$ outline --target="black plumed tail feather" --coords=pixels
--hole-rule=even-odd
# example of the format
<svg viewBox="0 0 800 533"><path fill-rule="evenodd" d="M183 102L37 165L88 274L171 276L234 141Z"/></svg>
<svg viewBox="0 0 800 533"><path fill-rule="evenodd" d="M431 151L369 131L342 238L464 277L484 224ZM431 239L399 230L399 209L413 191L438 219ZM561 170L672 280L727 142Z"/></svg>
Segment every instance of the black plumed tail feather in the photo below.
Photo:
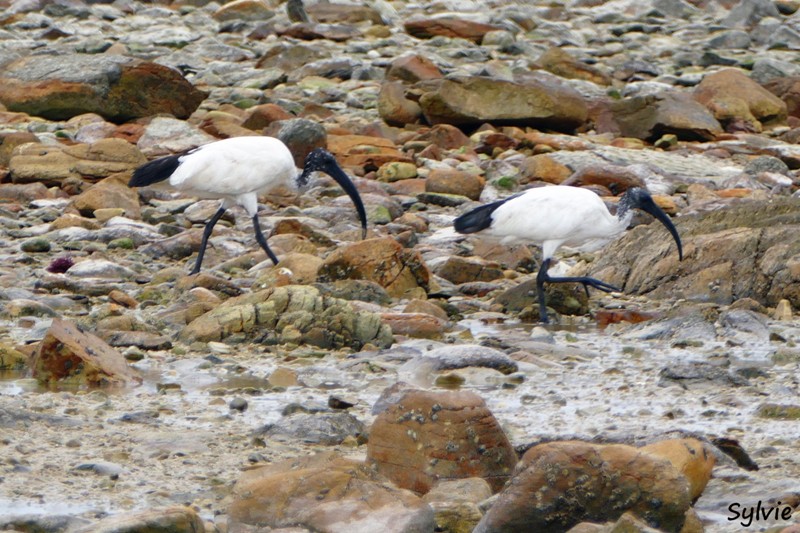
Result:
<svg viewBox="0 0 800 533"><path fill-rule="evenodd" d="M134 172L128 184L129 187L142 187L166 180L173 174L180 164L180 158L185 154L176 154L159 158L149 162L137 168Z"/></svg>
<svg viewBox="0 0 800 533"><path fill-rule="evenodd" d="M457 232L464 234L469 234L478 232L491 226L493 212L506 202L520 195L516 194L507 198L486 204L478 207L458 217L454 221L454 227Z"/></svg>

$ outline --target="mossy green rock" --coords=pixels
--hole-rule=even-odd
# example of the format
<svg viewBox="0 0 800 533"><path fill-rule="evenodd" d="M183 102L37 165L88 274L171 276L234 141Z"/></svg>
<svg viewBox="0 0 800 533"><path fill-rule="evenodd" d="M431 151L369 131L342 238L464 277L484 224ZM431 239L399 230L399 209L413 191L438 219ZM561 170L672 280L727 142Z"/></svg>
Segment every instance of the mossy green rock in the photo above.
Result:
<svg viewBox="0 0 800 533"><path fill-rule="evenodd" d="M368 343L382 347L389 347L393 341L391 329L382 323L378 314L365 311L355 311L347 301L324 295L315 287L300 285L290 285L267 289L228 300L213 310L199 317L184 328L180 335L181 340L188 343L196 341L219 341L238 333L244 333L252 339L271 344L308 344L328 349L347 347L358 350Z"/></svg>
<svg viewBox="0 0 800 533"><path fill-rule="evenodd" d="M20 247L23 252L32 253L38 253L47 252L51 250L51 245L49 241L45 238L34 238L26 241L22 243Z"/></svg>

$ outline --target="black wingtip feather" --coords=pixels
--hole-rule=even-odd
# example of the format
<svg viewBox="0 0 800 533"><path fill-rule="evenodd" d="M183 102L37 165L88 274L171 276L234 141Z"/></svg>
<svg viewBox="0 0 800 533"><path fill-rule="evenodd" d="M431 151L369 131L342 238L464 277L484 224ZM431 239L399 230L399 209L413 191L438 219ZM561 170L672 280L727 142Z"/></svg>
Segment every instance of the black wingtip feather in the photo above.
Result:
<svg viewBox="0 0 800 533"><path fill-rule="evenodd" d="M180 164L180 159L183 154L176 154L163 157L149 162L137 168L134 172L128 184L129 187L142 187L166 180L173 174Z"/></svg>
<svg viewBox="0 0 800 533"><path fill-rule="evenodd" d="M511 198L508 198L480 206L466 213L461 215L454 220L454 227L457 232L464 234L469 234L478 232L491 226L492 220L492 215L494 211Z"/></svg>

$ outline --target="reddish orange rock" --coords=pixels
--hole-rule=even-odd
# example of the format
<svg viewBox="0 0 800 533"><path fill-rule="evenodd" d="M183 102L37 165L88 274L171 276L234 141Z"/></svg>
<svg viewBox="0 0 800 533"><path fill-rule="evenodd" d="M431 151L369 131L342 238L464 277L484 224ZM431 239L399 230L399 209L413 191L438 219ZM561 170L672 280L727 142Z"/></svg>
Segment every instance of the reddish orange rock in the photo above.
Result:
<svg viewBox="0 0 800 533"><path fill-rule="evenodd" d="M497 421L478 395L470 391L440 392L413 390L406 393L377 417L370 431L367 455L368 461L374 463L378 471L393 481L396 485L424 494L439 480L480 477L486 480L494 491L498 491L507 480L517 460L516 454Z"/></svg>
<svg viewBox="0 0 800 533"><path fill-rule="evenodd" d="M716 459L706 448L703 443L696 439L671 439L658 442L642 447L641 450L650 454L667 459L674 467L684 475L689 482L692 501L697 500L700 496L711 478L712 472Z"/></svg>
<svg viewBox="0 0 800 533"><path fill-rule="evenodd" d="M598 445L582 442L568 441L542 444L529 449L517 465L512 478L474 530L475 533L513 533L521 531L536 531L542 533L565 532L582 521L601 522L616 520L627 510L659 530L678 533L682 529L690 505L689 484L682 474L676 470L670 462L630 446L620 445Z"/></svg>
<svg viewBox="0 0 800 533"><path fill-rule="evenodd" d="M98 386L140 384L141 379L134 370L130 368L122 355L98 337L89 333L81 331L74 323L55 317L32 359L33 376L41 382L53 383L66 381L81 385Z"/></svg>
<svg viewBox="0 0 800 533"><path fill-rule="evenodd" d="M457 37L466 39L479 44L487 32L503 29L500 27L453 17L436 17L409 21L405 23L405 29L411 35L418 38L427 39L436 36Z"/></svg>
<svg viewBox="0 0 800 533"><path fill-rule="evenodd" d="M391 237L385 237L366 240L339 247L327 257L319 273L320 281L333 281L343 279L363 279L376 282L387 290L390 295L400 297L421 288L426 291L430 282L431 274L418 252L404 248Z"/></svg>
<svg viewBox="0 0 800 533"><path fill-rule="evenodd" d="M396 80L409 83L413 83L424 80L439 79L443 77L441 70L429 59L418 54L402 56L392 61L388 68L385 76L387 80Z"/></svg>

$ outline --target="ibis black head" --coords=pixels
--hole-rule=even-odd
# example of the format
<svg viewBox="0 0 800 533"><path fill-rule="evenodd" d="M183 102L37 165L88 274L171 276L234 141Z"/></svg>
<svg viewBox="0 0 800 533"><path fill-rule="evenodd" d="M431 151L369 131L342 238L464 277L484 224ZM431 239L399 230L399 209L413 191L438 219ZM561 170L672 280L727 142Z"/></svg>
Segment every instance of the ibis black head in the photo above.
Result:
<svg viewBox="0 0 800 533"><path fill-rule="evenodd" d="M620 213L630 208L638 208L652 215L662 223L670 233L675 241L677 246L680 260L682 260L682 244L677 230L667 214L660 208L656 205L651 196L645 189L636 187L628 189L622 197L619 208Z"/></svg>
<svg viewBox="0 0 800 533"><path fill-rule="evenodd" d="M311 173L318 171L324 172L333 178L343 189L351 199L356 207L362 227L362 238L366 238L367 224L367 220L365 208L356 187L346 174L338 164L334 156L328 151L322 148L316 148L309 153L306 157L301 175L298 179L299 186L304 186L309 180Z"/></svg>

